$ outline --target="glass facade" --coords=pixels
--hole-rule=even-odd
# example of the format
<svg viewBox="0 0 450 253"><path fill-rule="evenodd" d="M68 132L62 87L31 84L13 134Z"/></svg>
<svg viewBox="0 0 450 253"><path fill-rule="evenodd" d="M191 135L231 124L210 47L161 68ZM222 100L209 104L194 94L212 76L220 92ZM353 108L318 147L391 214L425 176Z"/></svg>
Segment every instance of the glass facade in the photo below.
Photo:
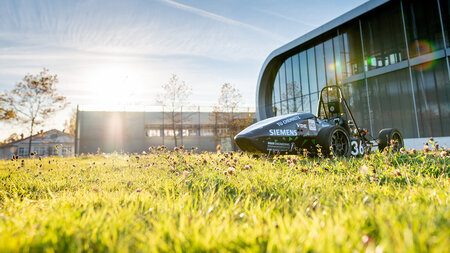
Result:
<svg viewBox="0 0 450 253"><path fill-rule="evenodd" d="M413 69L413 78L416 102L419 126L421 136L446 136L450 135L450 81L449 83L445 59L442 59L432 64L435 64L430 67L428 63L416 66Z"/></svg>
<svg viewBox="0 0 450 253"><path fill-rule="evenodd" d="M433 136L450 136L450 86L448 61L442 50L449 50L450 0L427 1L410 0L408 1L391 1L338 27L305 46L299 45L298 50L283 62L277 72L272 84L271 108L274 116L300 111L317 113L319 90L328 85L337 85L341 86L359 126L368 129L376 136L381 129L387 127L399 128L405 138ZM430 56L425 59L411 60L424 55ZM441 50L440 54L429 54Z"/></svg>
<svg viewBox="0 0 450 253"><path fill-rule="evenodd" d="M366 71L379 68L400 62L407 59L405 39L404 35L400 2L393 1L372 12L361 18L362 30L362 34L364 45L364 52L365 58L364 63Z"/></svg>
<svg viewBox="0 0 450 253"><path fill-rule="evenodd" d="M438 8L438 2L435 0L430 1L416 0L403 1L407 39L408 37L409 53L410 57L415 57L433 52L434 51L444 48Z"/></svg>
<svg viewBox="0 0 450 253"><path fill-rule="evenodd" d="M446 40L446 47L450 47L450 0L439 0L440 9L442 17L443 22L444 32Z"/></svg>

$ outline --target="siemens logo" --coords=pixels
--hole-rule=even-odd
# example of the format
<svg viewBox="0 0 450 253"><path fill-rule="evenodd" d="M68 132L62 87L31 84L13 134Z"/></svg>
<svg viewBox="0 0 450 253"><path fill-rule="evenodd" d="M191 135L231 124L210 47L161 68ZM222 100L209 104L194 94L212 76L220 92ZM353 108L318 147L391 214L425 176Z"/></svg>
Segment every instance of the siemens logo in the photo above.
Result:
<svg viewBox="0 0 450 253"><path fill-rule="evenodd" d="M269 132L270 136L295 136L297 135L297 131L296 130L286 129L270 129Z"/></svg>

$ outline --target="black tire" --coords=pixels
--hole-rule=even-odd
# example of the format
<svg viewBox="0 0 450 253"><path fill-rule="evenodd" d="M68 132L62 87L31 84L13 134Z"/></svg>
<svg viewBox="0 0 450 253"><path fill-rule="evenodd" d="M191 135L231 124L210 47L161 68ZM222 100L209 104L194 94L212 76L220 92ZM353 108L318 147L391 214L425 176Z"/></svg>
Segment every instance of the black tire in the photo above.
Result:
<svg viewBox="0 0 450 253"><path fill-rule="evenodd" d="M403 149L404 145L403 138L399 130L398 130L394 128L388 128L380 130L379 135L377 140L378 144L378 147L379 151L383 151L386 147L390 147L391 145L391 141L393 142L392 144L393 146L392 151L395 152L399 152L402 147Z"/></svg>
<svg viewBox="0 0 450 253"><path fill-rule="evenodd" d="M332 152L333 156L338 157L347 157L350 155L351 149L349 136L347 132L343 127L339 126L330 126L332 127L327 127L320 130L317 137L317 143L321 146L321 150L322 154L326 155L330 155L330 151Z"/></svg>

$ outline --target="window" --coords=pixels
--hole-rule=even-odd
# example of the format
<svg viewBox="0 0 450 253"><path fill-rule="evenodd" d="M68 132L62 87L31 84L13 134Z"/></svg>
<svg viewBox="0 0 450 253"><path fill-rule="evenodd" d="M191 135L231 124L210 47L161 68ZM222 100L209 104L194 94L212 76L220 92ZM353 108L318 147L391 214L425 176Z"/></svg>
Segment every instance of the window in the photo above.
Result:
<svg viewBox="0 0 450 253"><path fill-rule="evenodd" d="M444 31L446 37L447 47L450 47L450 0L441 0L439 1L440 5L440 8L442 16L443 21Z"/></svg>
<svg viewBox="0 0 450 253"><path fill-rule="evenodd" d="M160 137L161 135L161 130L158 128L151 128L146 130L146 135L149 137Z"/></svg>
<svg viewBox="0 0 450 253"><path fill-rule="evenodd" d="M426 63L413 68L413 78L415 86L414 88L420 132L421 136L446 136L450 135L450 82L448 81L448 77L445 59L441 59L434 63L434 65L430 67L430 63Z"/></svg>
<svg viewBox="0 0 450 253"><path fill-rule="evenodd" d="M325 54L326 70L326 74L327 80L326 82L327 86L332 85L336 85L336 79L335 70L336 68L334 60L333 44L333 40L332 39L328 40L324 43Z"/></svg>
<svg viewBox="0 0 450 253"><path fill-rule="evenodd" d="M272 103L275 103L280 102L280 76L279 78L280 74L279 71L276 76L274 81L273 92L272 91L273 96Z"/></svg>
<svg viewBox="0 0 450 253"><path fill-rule="evenodd" d="M443 42L441 27L438 9L437 1L409 0L411 1L403 1L406 30L408 39L410 57L414 57L426 54L444 47Z"/></svg>
<svg viewBox="0 0 450 253"><path fill-rule="evenodd" d="M28 149L26 149L23 147L19 147L18 150L18 155L21 156L27 156L28 154Z"/></svg>
<svg viewBox="0 0 450 253"><path fill-rule="evenodd" d="M358 21L354 21L339 29L340 37L339 35L340 57L340 64L342 71L343 78L349 77L364 72L363 63L361 41L360 30ZM336 57L336 63L338 60ZM336 51L336 45L335 48Z"/></svg>
<svg viewBox="0 0 450 253"><path fill-rule="evenodd" d="M44 156L45 154L46 147L42 146L38 146L40 147L36 147L35 150L38 156Z"/></svg>
<svg viewBox="0 0 450 253"><path fill-rule="evenodd" d="M369 111L368 106L366 85L364 80L353 83L344 84L342 88L348 104L358 126L358 127L367 129L371 131L370 126Z"/></svg>
<svg viewBox="0 0 450 253"><path fill-rule="evenodd" d="M200 131L200 136L214 136L214 129L211 127L204 127L206 128L201 128Z"/></svg>
<svg viewBox="0 0 450 253"><path fill-rule="evenodd" d="M392 64L394 64L406 59L406 48L403 29L401 11L399 2L395 1L386 4L379 10L370 13L361 19L364 44L365 59L364 63L366 70L370 70L383 67Z"/></svg>
<svg viewBox="0 0 450 253"><path fill-rule="evenodd" d="M400 130L404 138L410 138L417 137L416 124L414 108L410 81L408 71L407 69L400 70L368 79L368 88L370 105L370 109L373 114L373 133L377 136L379 131L384 128L389 127L396 128Z"/></svg>
<svg viewBox="0 0 450 253"><path fill-rule="evenodd" d="M164 136L173 136L171 137L175 136L173 135L180 136L180 131L177 129L173 130L175 129L170 129L170 128L168 129L164 129Z"/></svg>
<svg viewBox="0 0 450 253"><path fill-rule="evenodd" d="M317 76L318 90L313 91L311 89L311 93L319 91L324 87L326 86L326 81L325 62L324 48L323 44L320 44L315 47L316 60Z"/></svg>
<svg viewBox="0 0 450 253"><path fill-rule="evenodd" d="M72 154L72 147L68 146L63 146L62 149L62 155L65 156Z"/></svg>
<svg viewBox="0 0 450 253"><path fill-rule="evenodd" d="M286 74L286 63L283 63L279 71L280 75L280 85L281 91L280 89L281 101L282 101L287 99L287 95Z"/></svg>
<svg viewBox="0 0 450 253"><path fill-rule="evenodd" d="M311 48L307 50L307 60L308 68L309 88L309 93L317 92L317 81L316 70L315 57L315 53L314 48Z"/></svg>

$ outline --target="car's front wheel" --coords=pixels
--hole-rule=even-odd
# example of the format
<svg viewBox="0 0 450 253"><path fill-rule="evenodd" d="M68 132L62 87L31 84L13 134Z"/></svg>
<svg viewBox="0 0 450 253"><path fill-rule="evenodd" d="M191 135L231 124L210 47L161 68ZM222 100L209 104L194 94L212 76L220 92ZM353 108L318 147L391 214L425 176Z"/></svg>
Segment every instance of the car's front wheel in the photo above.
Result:
<svg viewBox="0 0 450 253"><path fill-rule="evenodd" d="M336 157L348 157L350 153L351 149L350 145L349 136L346 130L340 126L330 126L332 127L327 127L323 129L319 132L317 142L321 147L321 153L325 155L332 155Z"/></svg>

